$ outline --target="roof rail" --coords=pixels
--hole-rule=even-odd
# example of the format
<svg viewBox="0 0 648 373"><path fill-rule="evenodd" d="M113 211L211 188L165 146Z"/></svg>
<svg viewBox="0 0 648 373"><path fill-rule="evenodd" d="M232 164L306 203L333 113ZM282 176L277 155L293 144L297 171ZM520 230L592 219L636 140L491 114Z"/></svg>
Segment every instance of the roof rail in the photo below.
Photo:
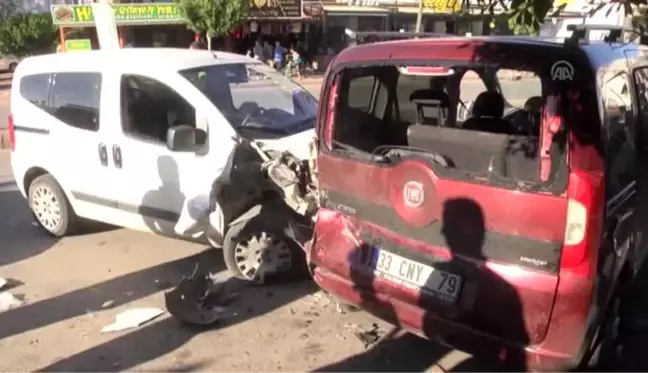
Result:
<svg viewBox="0 0 648 373"><path fill-rule="evenodd" d="M455 36L448 34L440 33L418 32L406 32L392 31L370 32L372 31L364 32L357 32L347 28L344 33L350 38L350 45L356 45L363 39L369 37L375 37L381 40L395 40L399 39L422 38L444 37Z"/></svg>
<svg viewBox="0 0 648 373"><path fill-rule="evenodd" d="M574 46L579 45L581 41L589 42L590 31L609 31L609 34L605 37L604 41L610 43L622 41L623 32L636 33L634 30L622 27L623 26L609 25L585 24L571 24L567 26L567 30L573 32L569 37L565 39L565 45Z"/></svg>

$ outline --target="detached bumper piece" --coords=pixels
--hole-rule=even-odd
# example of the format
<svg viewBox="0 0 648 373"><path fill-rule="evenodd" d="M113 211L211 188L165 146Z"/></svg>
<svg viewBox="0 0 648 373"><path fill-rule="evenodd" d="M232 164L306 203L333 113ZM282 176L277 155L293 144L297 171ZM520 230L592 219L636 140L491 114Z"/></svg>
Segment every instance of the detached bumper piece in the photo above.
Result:
<svg viewBox="0 0 648 373"><path fill-rule="evenodd" d="M221 320L227 309L227 305L236 297L236 293L227 292L228 284L233 278L223 278L220 276L208 274L204 275L197 275L198 269L197 265L195 271L190 277L186 277L179 283L177 287L170 291L165 293L165 306L168 312L183 323L195 325L210 325L216 323Z"/></svg>

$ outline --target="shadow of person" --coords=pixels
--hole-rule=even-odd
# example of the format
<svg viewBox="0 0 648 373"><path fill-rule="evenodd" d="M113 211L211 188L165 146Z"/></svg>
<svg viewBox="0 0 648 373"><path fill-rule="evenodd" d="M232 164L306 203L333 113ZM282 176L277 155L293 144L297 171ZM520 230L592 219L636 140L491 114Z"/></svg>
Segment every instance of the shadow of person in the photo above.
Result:
<svg viewBox="0 0 648 373"><path fill-rule="evenodd" d="M122 332L114 338L53 362L37 370L41 372L59 371L64 372L84 371L91 372L111 372L131 370L141 365L169 354L174 354L199 334L217 329L221 331L265 315L313 293L317 289L313 281L302 281L261 287L230 277L228 281L227 292L233 298L223 305L226 309L221 320L211 325L193 325L185 323L171 315L162 317L138 328ZM128 299L130 302L169 288L171 281L165 281L164 288L151 286L154 282L151 278L159 278L170 269L181 267L183 273L190 273L192 267L204 275L215 268L219 271L225 271L221 256L215 256L209 249L197 256L156 267L77 291L76 294L67 294L26 307L32 307L31 313L20 314L21 308L13 310L15 318L0 326L0 339L6 329L2 327L18 320L21 314L26 321L33 314L50 315L42 311L61 304L75 304L84 314L88 309L87 304L100 304L106 298L104 294L110 291L120 294L134 286L139 287ZM20 330L22 332L75 316L80 313L69 313L42 320L36 325L31 324ZM194 371L205 370L206 365L214 363L210 360L198 362L198 366ZM117 304L124 304L123 299L115 297ZM178 366L169 367L169 371L178 371ZM295 325L300 321L296 315ZM306 328L308 324L295 327ZM99 293L103 297L94 297ZM97 293L100 288L105 290Z"/></svg>
<svg viewBox="0 0 648 373"><path fill-rule="evenodd" d="M376 258L374 258L375 243L367 239L354 249L349 255L347 260L353 285L353 291L359 295L361 301L357 304L359 308L395 325L392 330L382 336L372 336L378 340L376 344L370 347L366 345L373 341L364 341L367 351L316 369L312 372L360 372L364 371L385 372L399 371L406 372L418 372L427 370L449 351L447 347L424 340L405 331L399 327L399 320L395 308L388 297L377 295L381 292L376 281L376 275L374 271Z"/></svg>
<svg viewBox="0 0 648 373"><path fill-rule="evenodd" d="M473 352L477 351L487 359L489 367L494 362L498 371L526 371L527 367L524 349L529 343L529 339L524 321L521 302L517 291L505 280L486 266L483 252L486 236L486 224L483 212L478 203L468 198L454 198L444 202L442 218L442 232L452 256L451 261L435 266L439 269L447 269L450 273L463 274L463 283L459 297L455 306L438 315L474 330L508 342L507 347L497 343L476 343L470 338L461 338L458 334L451 331L444 332L446 342L459 349ZM468 371L483 370L483 367L477 367L476 358L470 358L449 369L453 371ZM425 335L432 335L440 331L433 318L427 316L422 324ZM439 302L424 293L420 296L423 309L431 309ZM431 276L427 288L438 288L439 284Z"/></svg>
<svg viewBox="0 0 648 373"><path fill-rule="evenodd" d="M175 236L174 228L180 216L185 199L185 196L181 189L179 172L177 163L171 156L165 155L159 157L157 161L158 174L160 179L161 184L158 189L149 191L143 197L142 202L138 209L143 218L146 225L150 230L158 234L169 236Z"/></svg>

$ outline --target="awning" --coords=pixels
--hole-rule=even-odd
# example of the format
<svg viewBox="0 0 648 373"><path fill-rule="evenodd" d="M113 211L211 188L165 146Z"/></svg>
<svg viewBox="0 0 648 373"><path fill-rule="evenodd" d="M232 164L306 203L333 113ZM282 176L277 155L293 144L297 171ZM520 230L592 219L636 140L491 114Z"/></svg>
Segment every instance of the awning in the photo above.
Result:
<svg viewBox="0 0 648 373"><path fill-rule="evenodd" d="M323 9L328 15L335 16L387 16L391 14L391 10L387 8L374 7L360 6L336 5L324 5Z"/></svg>

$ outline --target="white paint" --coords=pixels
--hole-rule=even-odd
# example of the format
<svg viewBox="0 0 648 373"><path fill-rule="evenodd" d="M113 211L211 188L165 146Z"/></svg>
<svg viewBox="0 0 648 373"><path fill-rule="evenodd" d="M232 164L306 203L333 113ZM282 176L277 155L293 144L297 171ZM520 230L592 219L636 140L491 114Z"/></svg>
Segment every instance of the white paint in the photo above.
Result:
<svg viewBox="0 0 648 373"><path fill-rule="evenodd" d="M564 60L561 60L554 63L551 68L551 72L552 80L556 81L556 80L560 81L573 80L574 74L574 69L573 65L569 62Z"/></svg>
<svg viewBox="0 0 648 373"><path fill-rule="evenodd" d="M101 0L101 2L95 3L92 4L92 8L98 40L99 41L100 49L109 50L119 49L120 47L119 37L113 9L107 0Z"/></svg>

